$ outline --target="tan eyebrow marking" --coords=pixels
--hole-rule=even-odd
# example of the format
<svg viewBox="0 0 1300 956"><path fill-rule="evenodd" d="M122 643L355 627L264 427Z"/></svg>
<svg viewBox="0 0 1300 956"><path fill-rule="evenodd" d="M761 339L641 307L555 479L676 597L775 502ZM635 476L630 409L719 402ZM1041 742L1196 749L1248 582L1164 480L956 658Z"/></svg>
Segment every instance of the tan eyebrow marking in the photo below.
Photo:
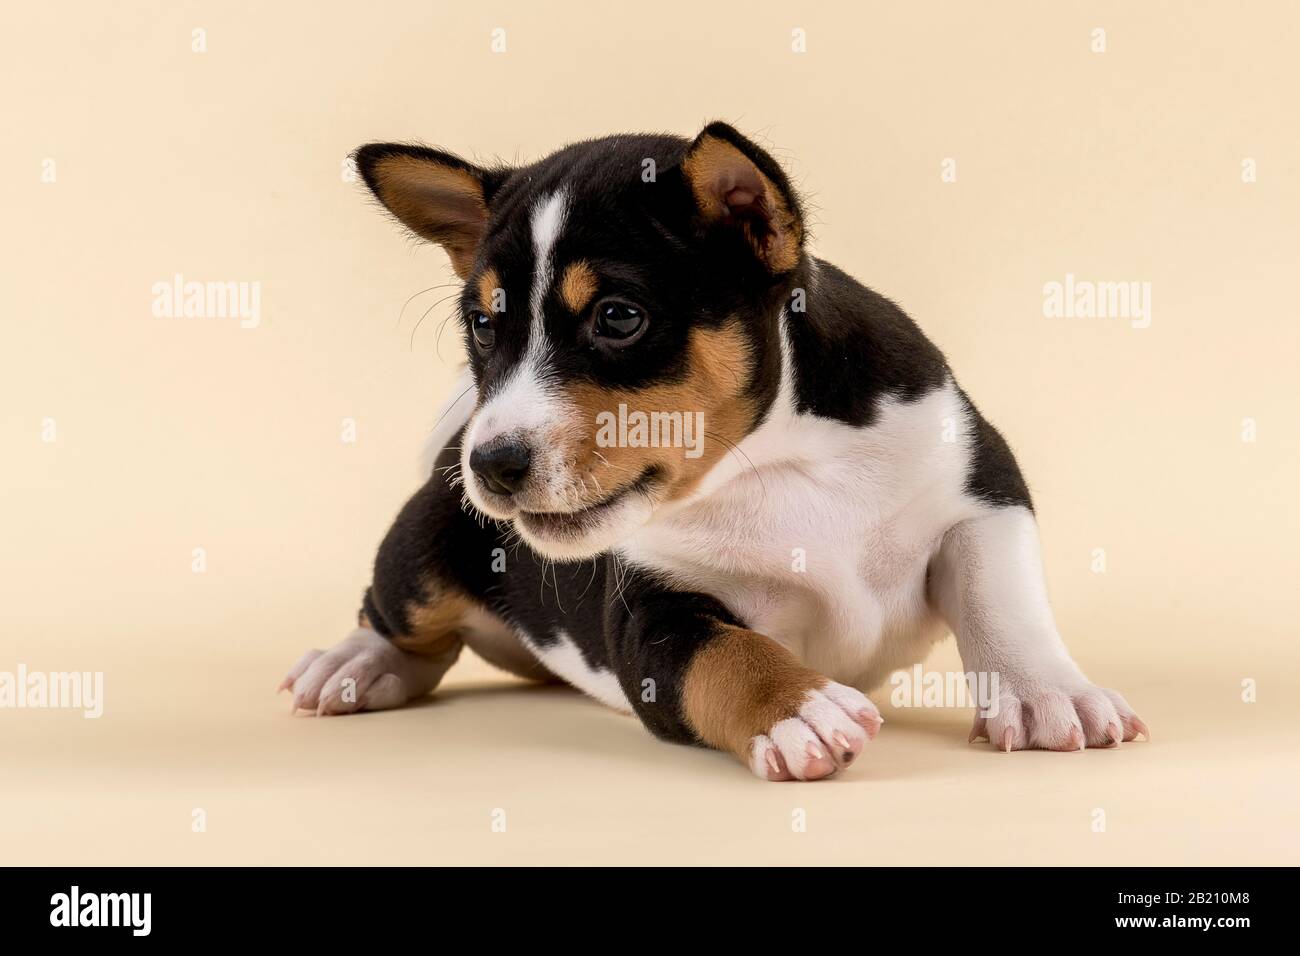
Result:
<svg viewBox="0 0 1300 956"><path fill-rule="evenodd" d="M584 260L579 260L567 265L560 283L560 295L567 307L574 313L581 313L589 305L597 290L598 279L590 264Z"/></svg>
<svg viewBox="0 0 1300 956"><path fill-rule="evenodd" d="M494 268L488 267L481 276L478 283L479 303L483 312L489 315L493 313L494 297L497 290L501 287L499 275Z"/></svg>

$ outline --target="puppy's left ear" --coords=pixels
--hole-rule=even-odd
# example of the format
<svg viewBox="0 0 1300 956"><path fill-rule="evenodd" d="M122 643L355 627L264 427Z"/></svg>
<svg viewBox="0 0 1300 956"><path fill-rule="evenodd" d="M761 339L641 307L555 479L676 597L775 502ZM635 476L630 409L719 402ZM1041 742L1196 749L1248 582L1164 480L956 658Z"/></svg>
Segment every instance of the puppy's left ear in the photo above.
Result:
<svg viewBox="0 0 1300 956"><path fill-rule="evenodd" d="M510 174L510 170L479 167L447 152L418 145L377 143L361 147L354 154L358 169L367 185L379 201L404 225L418 236L441 245L448 254L455 272L462 279L468 278L488 223L488 208L493 195Z"/></svg>
<svg viewBox="0 0 1300 956"><path fill-rule="evenodd" d="M708 228L736 229L746 240L761 263L773 274L786 273L796 266L801 256L804 237L803 215L798 199L785 174L771 156L728 124L716 121L707 126L694 140L682 162L682 172L693 193L699 215Z"/></svg>

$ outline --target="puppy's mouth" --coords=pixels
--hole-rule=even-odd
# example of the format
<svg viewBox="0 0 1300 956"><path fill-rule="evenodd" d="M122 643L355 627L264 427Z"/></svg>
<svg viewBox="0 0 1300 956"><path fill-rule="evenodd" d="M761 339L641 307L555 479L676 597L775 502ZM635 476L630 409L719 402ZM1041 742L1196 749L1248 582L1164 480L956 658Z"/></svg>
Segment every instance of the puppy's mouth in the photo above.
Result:
<svg viewBox="0 0 1300 956"><path fill-rule="evenodd" d="M657 481L657 468L649 465L636 480L599 502L575 511L534 512L520 509L513 518L524 530L538 538L558 540L570 540L580 537L599 526L633 495L648 493Z"/></svg>

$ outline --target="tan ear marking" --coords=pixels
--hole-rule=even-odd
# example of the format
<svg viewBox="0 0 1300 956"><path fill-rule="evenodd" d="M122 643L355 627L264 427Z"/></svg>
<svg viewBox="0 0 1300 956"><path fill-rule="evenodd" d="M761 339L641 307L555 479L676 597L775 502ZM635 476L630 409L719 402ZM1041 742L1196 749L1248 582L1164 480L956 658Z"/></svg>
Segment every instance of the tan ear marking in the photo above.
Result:
<svg viewBox="0 0 1300 956"><path fill-rule="evenodd" d="M444 247L458 276L467 278L487 223L487 212L482 183L469 171L411 155L395 154L379 158L374 165L376 191L381 201L400 221L417 234Z"/></svg>
<svg viewBox="0 0 1300 956"><path fill-rule="evenodd" d="M682 164L682 169L690 185L702 217L710 223L733 219L760 258L775 273L785 272L797 266L803 237L801 223L771 179L735 145L717 136L705 135L694 146Z"/></svg>
<svg viewBox="0 0 1300 956"><path fill-rule="evenodd" d="M598 278L589 263L583 260L570 263L565 269L560 284L561 299L573 314L581 314L595 296L598 286Z"/></svg>

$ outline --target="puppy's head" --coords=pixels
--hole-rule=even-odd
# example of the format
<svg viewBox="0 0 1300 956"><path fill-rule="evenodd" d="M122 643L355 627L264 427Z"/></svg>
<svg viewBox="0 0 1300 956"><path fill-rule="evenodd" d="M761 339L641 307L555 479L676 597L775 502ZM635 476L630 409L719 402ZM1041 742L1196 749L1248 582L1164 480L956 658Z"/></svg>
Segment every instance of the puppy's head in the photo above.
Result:
<svg viewBox="0 0 1300 956"><path fill-rule="evenodd" d="M536 551L559 560L590 557L623 540L664 506L681 499L760 422L780 386L779 314L801 269L804 228L800 205L783 172L770 156L726 124L713 123L692 141L670 136L616 136L574 144L526 168L483 168L441 151L415 146L375 143L357 151L358 168L379 201L414 234L443 245L464 285L459 311L479 399L463 435L461 455L465 492L474 506L492 518L511 521Z"/></svg>

